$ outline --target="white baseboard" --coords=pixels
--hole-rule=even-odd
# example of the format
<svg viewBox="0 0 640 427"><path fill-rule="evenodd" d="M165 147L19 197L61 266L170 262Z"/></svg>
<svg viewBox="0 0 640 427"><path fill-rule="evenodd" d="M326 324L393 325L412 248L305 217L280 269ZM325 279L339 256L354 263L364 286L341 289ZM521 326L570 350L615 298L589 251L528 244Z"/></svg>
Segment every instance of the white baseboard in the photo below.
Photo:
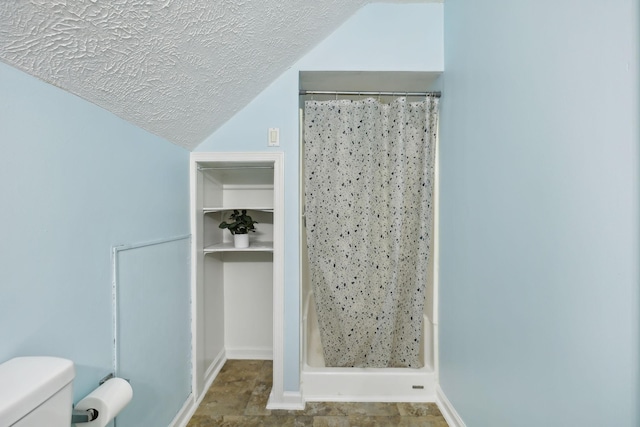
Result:
<svg viewBox="0 0 640 427"><path fill-rule="evenodd" d="M273 360L273 352L272 348L226 348L226 359L257 360Z"/></svg>
<svg viewBox="0 0 640 427"><path fill-rule="evenodd" d="M190 393L187 399L180 410L169 425L168 427L186 427L189 421L202 401L208 390L226 361L225 353L223 349L208 368L205 374L205 383L202 392L197 400L194 397L193 393Z"/></svg>
<svg viewBox="0 0 640 427"><path fill-rule="evenodd" d="M289 392L285 391L281 397L277 402L272 392L269 397L269 399L266 408L270 410L278 409L283 410L304 410L305 406L305 402L300 392Z"/></svg>
<svg viewBox="0 0 640 427"><path fill-rule="evenodd" d="M204 380L204 387L202 388L202 392L198 398L196 405L197 406L199 405L207 391L211 386L213 382L224 365L227 359L226 354L224 348L216 357L206 370Z"/></svg>
<svg viewBox="0 0 640 427"><path fill-rule="evenodd" d="M194 397L192 393L190 393L187 399L182 407L176 415L169 425L169 427L186 427L190 419L195 412L197 408Z"/></svg>
<svg viewBox="0 0 640 427"><path fill-rule="evenodd" d="M444 393L439 384L436 387L436 403L442 414L445 419L450 427L467 427L457 412L451 403L447 398Z"/></svg>

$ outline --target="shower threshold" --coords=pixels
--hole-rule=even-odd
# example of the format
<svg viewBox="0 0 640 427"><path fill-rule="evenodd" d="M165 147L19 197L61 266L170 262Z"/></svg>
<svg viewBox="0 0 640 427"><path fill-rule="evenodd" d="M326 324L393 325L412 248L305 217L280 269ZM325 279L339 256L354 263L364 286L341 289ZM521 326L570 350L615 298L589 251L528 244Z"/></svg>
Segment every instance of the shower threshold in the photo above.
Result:
<svg viewBox="0 0 640 427"><path fill-rule="evenodd" d="M305 364L301 376L301 389L305 401L366 402L435 402L436 392L436 384L435 373L428 368L413 369L409 368L338 368L312 367Z"/></svg>

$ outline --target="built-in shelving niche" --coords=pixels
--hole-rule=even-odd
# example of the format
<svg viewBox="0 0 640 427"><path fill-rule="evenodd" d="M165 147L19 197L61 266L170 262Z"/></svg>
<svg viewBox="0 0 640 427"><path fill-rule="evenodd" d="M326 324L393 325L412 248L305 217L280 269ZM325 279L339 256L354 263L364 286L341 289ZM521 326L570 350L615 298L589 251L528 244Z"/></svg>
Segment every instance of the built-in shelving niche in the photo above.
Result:
<svg viewBox="0 0 640 427"><path fill-rule="evenodd" d="M272 359L274 363L274 382L271 401L282 395L282 327L274 330L282 321L282 315L274 312L274 304L282 299L282 184L282 153L191 153L192 231L193 235L192 270L193 281L194 393L197 397L205 392L226 359ZM246 209L257 223L255 233L250 233L250 247L240 249L233 247L233 237L228 230L220 229L219 225L234 210Z"/></svg>

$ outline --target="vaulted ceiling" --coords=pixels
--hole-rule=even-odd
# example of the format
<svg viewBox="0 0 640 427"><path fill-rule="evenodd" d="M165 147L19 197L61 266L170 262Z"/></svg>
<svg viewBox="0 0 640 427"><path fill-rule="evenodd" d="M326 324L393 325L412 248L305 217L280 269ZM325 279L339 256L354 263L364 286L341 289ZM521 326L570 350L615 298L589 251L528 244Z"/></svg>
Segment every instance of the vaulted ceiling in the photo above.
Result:
<svg viewBox="0 0 640 427"><path fill-rule="evenodd" d="M0 5L0 60L99 105L126 120L187 149L192 149L249 102L279 75L370 0L17 0L1 0ZM413 0L386 0L395 3L421 2Z"/></svg>

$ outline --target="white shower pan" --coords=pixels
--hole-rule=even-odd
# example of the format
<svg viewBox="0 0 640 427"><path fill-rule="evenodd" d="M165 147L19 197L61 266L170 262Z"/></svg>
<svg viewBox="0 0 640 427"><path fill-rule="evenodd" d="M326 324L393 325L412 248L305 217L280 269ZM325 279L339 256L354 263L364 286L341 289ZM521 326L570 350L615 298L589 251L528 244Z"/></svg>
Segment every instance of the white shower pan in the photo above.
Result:
<svg viewBox="0 0 640 427"><path fill-rule="evenodd" d="M423 354L424 366L418 369L408 368L347 368L325 367L313 296L310 291L304 305L303 326L303 360L301 376L301 391L305 401L364 402L435 402L436 380L433 359L433 325L426 314L424 317L424 350Z"/></svg>

